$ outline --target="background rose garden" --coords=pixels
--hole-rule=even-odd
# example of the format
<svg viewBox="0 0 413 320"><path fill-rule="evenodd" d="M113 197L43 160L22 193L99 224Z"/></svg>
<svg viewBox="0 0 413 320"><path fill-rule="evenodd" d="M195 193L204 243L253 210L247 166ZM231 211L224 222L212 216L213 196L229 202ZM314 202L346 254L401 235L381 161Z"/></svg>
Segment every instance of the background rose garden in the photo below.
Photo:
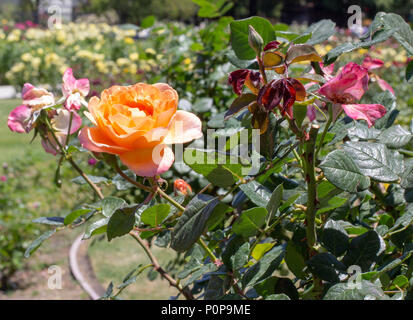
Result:
<svg viewBox="0 0 413 320"><path fill-rule="evenodd" d="M128 26L123 28L105 25L67 25L61 30L54 31L28 27L23 30L10 27L0 33L0 51L3 56L1 68L2 82L20 87L26 82L48 85L49 90L57 93L63 72L70 66L79 77L89 77L91 82L91 96L100 93L102 89L114 84L130 84L141 81L150 83L167 82L179 92L180 108L196 113L203 120L204 126L230 131L231 127L223 127L221 117L235 97L227 81L228 73L236 69L229 61L235 59L230 55L228 24L232 19L225 17L197 29L176 23L149 22L141 28ZM35 207L28 213L26 200L22 199L21 194L31 192L31 184L24 190L19 183L18 176L33 165L31 161L23 160L21 165L9 164L3 167L5 180L1 185L4 195L2 215L6 216L3 221L9 221L5 228L9 237L2 237L3 249L9 248L3 257L9 257L3 272L7 277L21 265L21 255L41 228L27 222L39 214L43 216L62 216L53 210L70 210L90 199L78 199L73 203L57 208L46 208L40 213ZM384 60L384 68L373 71L392 85L396 92L398 108L402 112L397 121L406 126L410 123L412 99L408 83L404 80L408 58L405 50L392 38L368 51L372 57ZM143 194L115 177L110 168L101 161L94 165L89 167L88 173L105 185L105 194L125 199L130 203L143 202ZM172 182L175 178L184 178L197 191L209 183L204 177L186 167L175 166L163 176ZM314 46L322 57L339 44L351 39L343 33ZM341 66L351 61L361 64L367 52L363 47L342 56L337 64ZM79 193L66 178L77 178L65 165L61 177L64 192ZM365 98L367 100L381 94L381 89L373 82ZM35 170L41 174L42 178L54 176L54 168L46 166ZM287 194L293 189L295 181L287 179L284 184ZM275 27L282 37L288 26L280 24ZM305 33L306 27L294 26L291 33ZM79 156L85 163L92 158L86 153L80 152ZM392 226L391 218L386 216L382 221L388 228ZM44 194L56 194L57 190L51 185ZM329 210L336 214L344 208L343 204ZM139 35L144 29L150 35L140 40ZM306 65L296 64L296 71L304 70ZM14 200L23 204L22 209L17 209ZM354 234L363 233L364 229L357 227ZM367 209L363 207L360 212L368 217ZM225 191L218 187L213 190L219 194ZM279 175L275 175L273 179L285 179ZM50 202L46 197L42 206ZM286 32L284 37L295 37ZM37 220L49 224L49 220ZM195 260L200 254L195 252ZM394 286L390 280L389 286Z"/></svg>

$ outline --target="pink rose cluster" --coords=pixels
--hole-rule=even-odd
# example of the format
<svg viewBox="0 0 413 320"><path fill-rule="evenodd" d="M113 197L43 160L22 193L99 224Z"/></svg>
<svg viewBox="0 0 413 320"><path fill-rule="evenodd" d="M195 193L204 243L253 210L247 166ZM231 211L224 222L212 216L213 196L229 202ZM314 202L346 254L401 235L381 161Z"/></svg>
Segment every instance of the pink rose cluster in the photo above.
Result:
<svg viewBox="0 0 413 320"><path fill-rule="evenodd" d="M59 149L58 144L65 146L68 134L72 134L79 130L82 123L82 118L76 112L82 105L87 106L85 98L89 93L90 87L89 80L85 78L81 79L76 79L71 68L68 68L64 73L63 78L62 91L63 97L57 101L52 93L43 88L36 87L29 83L25 83L22 90L22 104L10 112L8 119L8 126L11 131L22 133L29 133L36 125L36 121L40 114L41 110L47 109L47 115L54 133L47 131L42 135L42 145L46 152L56 155ZM64 108L55 108L62 104Z"/></svg>
<svg viewBox="0 0 413 320"><path fill-rule="evenodd" d="M327 80L327 82L317 91L333 103L333 111L336 116L343 110L349 117L355 120L366 120L368 127L374 126L375 121L382 117L386 114L386 108L380 104L359 104L357 103L368 89L368 84L371 79L374 79L382 90L389 90L394 96L394 90L389 84L371 71L380 67L384 64L381 60L372 58L367 56L361 65L351 62L345 65L337 75L333 76L334 65L324 66L321 63L321 68ZM315 107L309 107L307 114L312 122L315 118Z"/></svg>

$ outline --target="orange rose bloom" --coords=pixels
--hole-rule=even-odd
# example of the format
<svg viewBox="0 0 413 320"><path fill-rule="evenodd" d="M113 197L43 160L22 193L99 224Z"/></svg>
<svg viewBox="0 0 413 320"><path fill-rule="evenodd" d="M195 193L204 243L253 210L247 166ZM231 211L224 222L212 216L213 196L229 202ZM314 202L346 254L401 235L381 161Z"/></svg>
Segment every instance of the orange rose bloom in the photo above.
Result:
<svg viewBox="0 0 413 320"><path fill-rule="evenodd" d="M109 153L119 155L121 161L139 176L153 177L167 171L174 162L174 154L168 145L185 143L202 137L202 123L197 116L189 112L177 110L178 102L178 94L173 88L166 84L162 83L151 85L143 83L138 83L131 86L113 86L103 91L100 99L96 97L91 98L88 105L89 113L85 113L96 127L84 127L79 134L79 139L83 147L92 151Z"/></svg>

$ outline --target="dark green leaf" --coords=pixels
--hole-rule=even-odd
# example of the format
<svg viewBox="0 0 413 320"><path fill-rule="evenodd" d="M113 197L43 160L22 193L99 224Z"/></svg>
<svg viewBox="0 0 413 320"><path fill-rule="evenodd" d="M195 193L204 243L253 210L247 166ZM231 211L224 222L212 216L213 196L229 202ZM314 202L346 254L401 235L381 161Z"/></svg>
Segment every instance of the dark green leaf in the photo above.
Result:
<svg viewBox="0 0 413 320"><path fill-rule="evenodd" d="M248 269L243 276L241 281L242 283L242 287L245 288L249 286L254 286L258 282L270 276L276 270L283 259L285 254L285 245L281 245L273 248L261 259L255 264Z"/></svg>
<svg viewBox="0 0 413 320"><path fill-rule="evenodd" d="M353 159L342 150L335 150L328 155L320 165L320 167L323 171L326 177L332 184L341 189L352 193L363 190L367 189L370 185L370 179L364 176Z"/></svg>
<svg viewBox="0 0 413 320"><path fill-rule="evenodd" d="M346 266L356 265L360 266L363 272L368 271L370 267L376 260L379 252L381 248L381 242L378 234L374 231L370 230L352 240L348 250L342 261Z"/></svg>
<svg viewBox="0 0 413 320"><path fill-rule="evenodd" d="M209 218L215 207L219 202L217 198L205 197L207 196L201 194L193 198L188 204L185 210L172 231L172 236L171 247L178 252L186 251L197 241L205 229Z"/></svg>
<svg viewBox="0 0 413 320"><path fill-rule="evenodd" d="M249 26L250 25L257 31L264 41L264 45L276 39L275 32L271 23L267 20L263 18L254 16L246 19L238 20L234 21L230 23L231 37L230 35L232 49L233 49L237 57L242 60L250 60L255 58L256 54L254 50L250 47L248 42Z"/></svg>
<svg viewBox="0 0 413 320"><path fill-rule="evenodd" d="M269 201L270 201L271 195L270 191L265 187L259 183L254 180L246 184L241 185L240 188L255 205L262 207L266 207Z"/></svg>
<svg viewBox="0 0 413 320"><path fill-rule="evenodd" d="M322 238L322 245L326 248L337 257L339 257L344 254L349 246L349 238L346 230L342 227L340 223L333 220L328 220L324 227Z"/></svg>
<svg viewBox="0 0 413 320"><path fill-rule="evenodd" d="M41 217L39 218L35 219L31 222L42 224L53 225L63 225L64 219L63 217Z"/></svg>
<svg viewBox="0 0 413 320"><path fill-rule="evenodd" d="M309 268L312 273L321 279L326 281L333 282L339 282L340 280L339 275L346 272L346 266L342 263L337 260L332 254L328 253L320 253L313 256L307 263Z"/></svg>
<svg viewBox="0 0 413 320"><path fill-rule="evenodd" d="M136 206L126 208L122 208L115 211L111 216L107 225L107 233L108 241L116 237L124 235L128 233L132 230L135 223L135 216Z"/></svg>
<svg viewBox="0 0 413 320"><path fill-rule="evenodd" d="M344 149L348 155L352 158L359 168L361 173L381 182L390 182L399 180L399 176L403 171L403 166L402 157L398 153L390 151L384 144L365 142L348 142L344 145Z"/></svg>

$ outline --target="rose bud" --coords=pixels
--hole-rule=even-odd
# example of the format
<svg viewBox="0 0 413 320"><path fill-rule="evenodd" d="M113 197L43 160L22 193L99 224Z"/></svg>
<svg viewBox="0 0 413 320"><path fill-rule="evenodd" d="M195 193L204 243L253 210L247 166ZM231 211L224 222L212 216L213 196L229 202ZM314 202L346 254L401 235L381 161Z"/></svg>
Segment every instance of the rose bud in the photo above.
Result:
<svg viewBox="0 0 413 320"><path fill-rule="evenodd" d="M178 192L182 193L184 195L188 195L188 193L192 193L192 189L190 185L185 181L182 179L176 179L174 182L174 189L175 195L178 195Z"/></svg>

